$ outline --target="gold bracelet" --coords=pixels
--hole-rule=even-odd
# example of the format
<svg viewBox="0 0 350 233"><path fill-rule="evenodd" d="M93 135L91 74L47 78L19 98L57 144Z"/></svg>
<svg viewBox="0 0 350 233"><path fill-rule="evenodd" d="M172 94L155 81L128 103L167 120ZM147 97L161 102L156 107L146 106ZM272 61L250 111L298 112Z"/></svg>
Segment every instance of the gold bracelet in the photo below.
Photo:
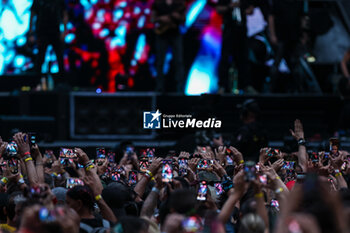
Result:
<svg viewBox="0 0 350 233"><path fill-rule="evenodd" d="M32 158L32 157L29 157L24 160L26 162L34 160Z"/></svg>
<svg viewBox="0 0 350 233"><path fill-rule="evenodd" d="M261 198L265 195L261 192L258 193L254 195L256 198Z"/></svg>
<svg viewBox="0 0 350 233"><path fill-rule="evenodd" d="M95 196L95 200L98 201L102 199L102 197L100 193L99 195Z"/></svg>
<svg viewBox="0 0 350 233"><path fill-rule="evenodd" d="M243 158L239 163L239 164L243 164L244 162Z"/></svg>

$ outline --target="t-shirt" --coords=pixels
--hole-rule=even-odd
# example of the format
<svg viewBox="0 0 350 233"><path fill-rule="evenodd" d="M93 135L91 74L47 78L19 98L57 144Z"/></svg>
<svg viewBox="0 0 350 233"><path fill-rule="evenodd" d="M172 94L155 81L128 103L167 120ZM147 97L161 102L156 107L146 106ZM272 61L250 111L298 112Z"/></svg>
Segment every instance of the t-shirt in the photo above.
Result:
<svg viewBox="0 0 350 233"><path fill-rule="evenodd" d="M54 33L59 33L60 31L60 23L62 22L64 9L65 10L66 9L64 0L34 0L32 7L32 12L37 16L36 23L36 32L41 34L43 33L47 34Z"/></svg>
<svg viewBox="0 0 350 233"><path fill-rule="evenodd" d="M272 0L272 2L270 14L274 16L275 27L276 35L278 39L283 41L290 40L296 40L299 38L301 27L301 18L303 11L303 4L302 6L303 1L295 0Z"/></svg>
<svg viewBox="0 0 350 233"><path fill-rule="evenodd" d="M93 219L81 219L81 223L84 223L88 225L93 228L103 227L103 219L99 218L95 218ZM81 233L88 233L88 232L84 230L81 227L79 231ZM110 226L111 227L112 227L112 223L109 222Z"/></svg>

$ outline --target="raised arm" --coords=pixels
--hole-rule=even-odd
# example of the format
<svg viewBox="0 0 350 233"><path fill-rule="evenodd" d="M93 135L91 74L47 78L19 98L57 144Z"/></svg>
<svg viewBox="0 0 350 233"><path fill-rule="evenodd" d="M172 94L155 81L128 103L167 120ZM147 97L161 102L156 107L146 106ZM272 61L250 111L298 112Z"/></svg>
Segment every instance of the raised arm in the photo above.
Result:
<svg viewBox="0 0 350 233"><path fill-rule="evenodd" d="M229 193L229 198L227 199L220 212L218 218L221 222L225 224L229 219L232 213L237 202L238 202L245 192L245 187L244 174L242 169L234 178L234 180L235 188L230 190Z"/></svg>
<svg viewBox="0 0 350 233"><path fill-rule="evenodd" d="M26 169L28 177L29 182L31 186L39 185L39 181L35 167L34 162L31 156L29 142L28 135L27 135L20 132L14 135L14 139L17 145L17 150L20 157L24 162Z"/></svg>
<svg viewBox="0 0 350 233"><path fill-rule="evenodd" d="M134 190L138 195L141 199L143 195L149 181L149 180L153 178L157 172L160 166L162 159L163 158L158 158L154 160L153 161L151 165L150 164L149 170L145 173L147 177L147 179L144 175L139 182L136 185L134 189Z"/></svg>
<svg viewBox="0 0 350 233"><path fill-rule="evenodd" d="M86 173L86 174L83 180L84 180L85 185L88 185L92 190L95 197L95 199L100 209L101 214L103 218L112 222L115 223L117 222L117 218L115 216L113 212L106 203L101 196L103 188L102 184L97 174L97 170L93 163L89 161L89 159L87 155L83 150L79 148L75 148L78 158L78 162L84 166Z"/></svg>
<svg viewBox="0 0 350 233"><path fill-rule="evenodd" d="M298 144L298 162L300 167L302 168L303 172L307 172L307 163L308 159L307 154L305 143L304 133L303 126L300 120L298 119L296 119L294 123L294 132L291 128L290 131L293 137L297 140Z"/></svg>

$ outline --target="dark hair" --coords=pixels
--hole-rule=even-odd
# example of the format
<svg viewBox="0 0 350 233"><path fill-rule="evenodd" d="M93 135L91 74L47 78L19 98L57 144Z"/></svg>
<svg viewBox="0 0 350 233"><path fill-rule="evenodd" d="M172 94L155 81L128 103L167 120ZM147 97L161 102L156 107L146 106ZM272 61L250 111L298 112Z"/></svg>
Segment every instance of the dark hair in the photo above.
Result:
<svg viewBox="0 0 350 233"><path fill-rule="evenodd" d="M91 210L93 210L94 205L95 201L94 198L93 193L90 187L86 186L76 186L67 191L67 196L75 200L81 200L84 206L88 207Z"/></svg>
<svg viewBox="0 0 350 233"><path fill-rule="evenodd" d="M127 216L120 219L120 223L122 226L123 232L128 233L138 233L141 231L148 231L149 224L144 220L137 217L136 217Z"/></svg>
<svg viewBox="0 0 350 233"><path fill-rule="evenodd" d="M171 210L172 208L176 212L181 214L185 214L195 208L197 202L196 198L196 194L191 190L187 189L178 189L171 193L171 195L169 199L169 206Z"/></svg>

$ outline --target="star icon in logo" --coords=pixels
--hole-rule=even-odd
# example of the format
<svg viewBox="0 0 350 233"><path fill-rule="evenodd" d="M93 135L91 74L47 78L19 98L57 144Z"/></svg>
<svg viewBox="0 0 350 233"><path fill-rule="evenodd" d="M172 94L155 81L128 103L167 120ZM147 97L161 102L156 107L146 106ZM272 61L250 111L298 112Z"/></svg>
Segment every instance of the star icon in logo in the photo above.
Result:
<svg viewBox="0 0 350 233"><path fill-rule="evenodd" d="M153 117L151 121L152 122L155 120L159 121L157 120L159 120L159 116L161 116L161 112L160 114L158 109L156 112L151 114Z"/></svg>

